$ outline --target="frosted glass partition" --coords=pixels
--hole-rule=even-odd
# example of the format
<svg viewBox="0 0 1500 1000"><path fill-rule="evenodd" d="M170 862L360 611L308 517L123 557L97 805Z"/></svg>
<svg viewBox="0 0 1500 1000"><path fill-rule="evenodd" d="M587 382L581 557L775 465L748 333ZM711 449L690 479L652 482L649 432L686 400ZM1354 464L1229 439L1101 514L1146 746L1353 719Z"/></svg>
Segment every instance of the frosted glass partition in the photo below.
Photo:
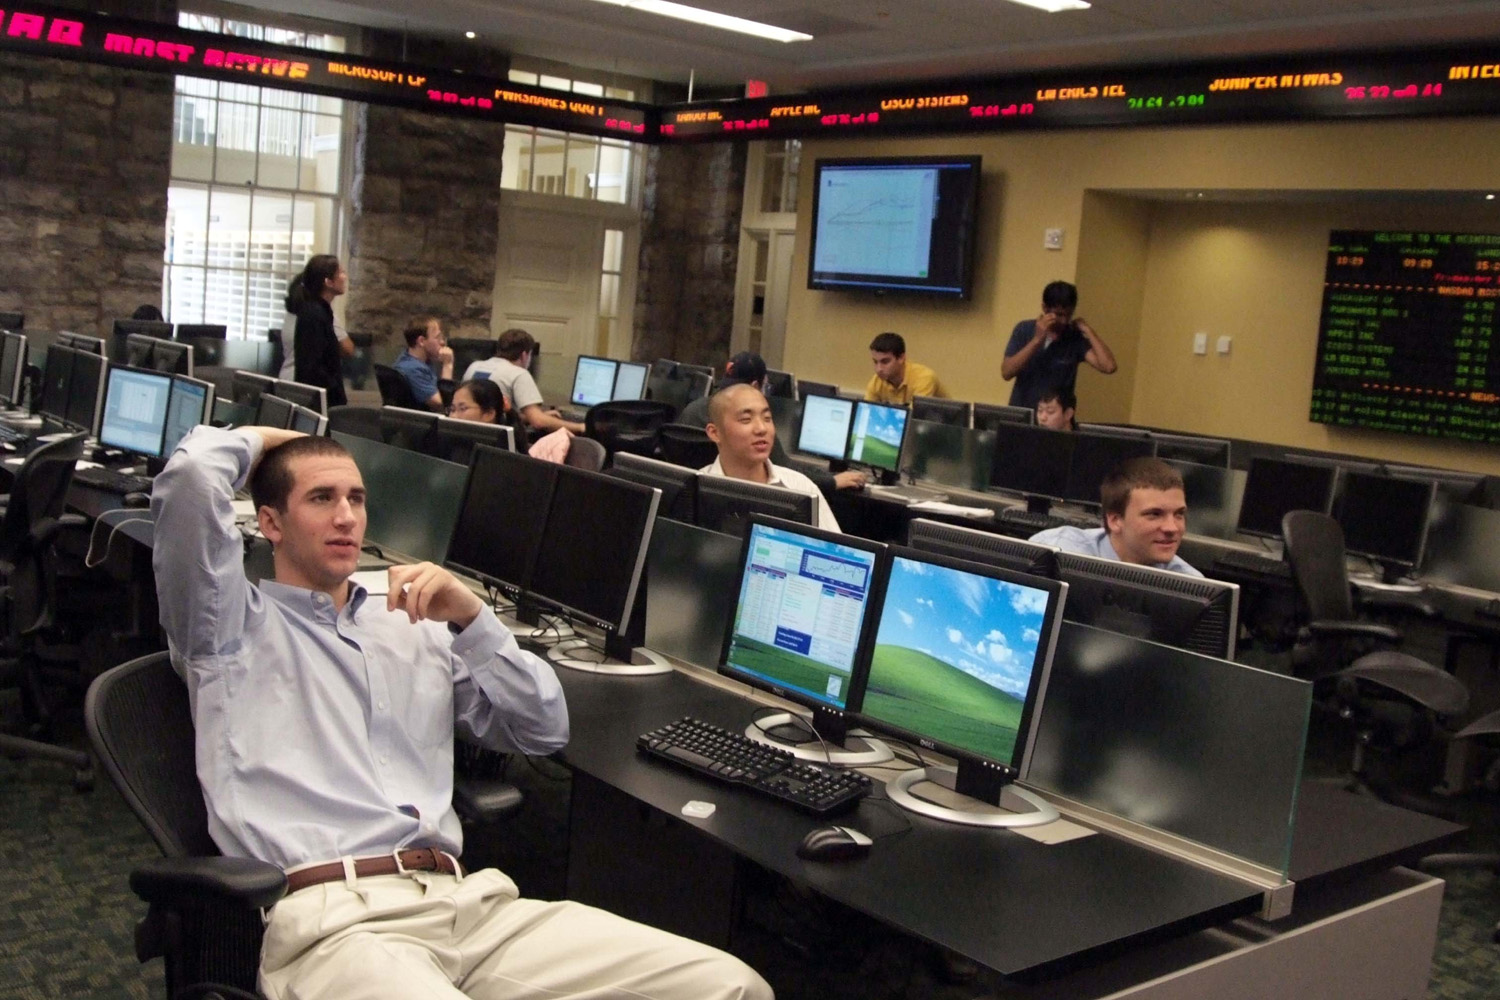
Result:
<svg viewBox="0 0 1500 1000"><path fill-rule="evenodd" d="M1173 834L1283 874L1287 871L1311 695L1309 682L1065 621L1061 629L1026 782L1098 810Z"/></svg>
<svg viewBox="0 0 1500 1000"><path fill-rule="evenodd" d="M330 436L350 451L367 488L367 516L366 541L422 561L443 562L458 515L469 471L468 467L353 435L335 433Z"/></svg>
<svg viewBox="0 0 1500 1000"><path fill-rule="evenodd" d="M647 562L645 645L654 651L710 669L717 669L726 630L738 593L738 577L742 542L739 538L659 516L653 530Z"/></svg>
<svg viewBox="0 0 1500 1000"><path fill-rule="evenodd" d="M1246 470L1221 468L1174 460L1167 463L1183 474L1187 504L1187 531L1193 534L1222 539L1235 539L1236 525L1247 478Z"/></svg>
<svg viewBox="0 0 1500 1000"><path fill-rule="evenodd" d="M909 422L905 461L912 476L952 487L981 491L989 486L995 447L995 431L977 430L928 421L914 420Z"/></svg>

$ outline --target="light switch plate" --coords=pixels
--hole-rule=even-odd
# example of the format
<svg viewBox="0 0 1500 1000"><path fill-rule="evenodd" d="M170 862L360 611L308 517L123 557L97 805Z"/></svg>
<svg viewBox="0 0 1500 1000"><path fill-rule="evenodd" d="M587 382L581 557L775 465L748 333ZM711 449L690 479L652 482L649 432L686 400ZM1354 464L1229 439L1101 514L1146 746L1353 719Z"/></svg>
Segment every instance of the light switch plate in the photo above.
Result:
<svg viewBox="0 0 1500 1000"><path fill-rule="evenodd" d="M1193 341L1193 353L1197 355L1205 355L1207 352L1207 344L1208 334L1201 332L1194 334Z"/></svg>
<svg viewBox="0 0 1500 1000"><path fill-rule="evenodd" d="M1216 344L1217 354L1224 355L1230 354L1232 338L1229 336L1220 336L1217 340Z"/></svg>
<svg viewBox="0 0 1500 1000"><path fill-rule="evenodd" d="M1061 228L1049 228L1044 230L1044 249L1057 251L1063 249L1064 239L1064 230Z"/></svg>

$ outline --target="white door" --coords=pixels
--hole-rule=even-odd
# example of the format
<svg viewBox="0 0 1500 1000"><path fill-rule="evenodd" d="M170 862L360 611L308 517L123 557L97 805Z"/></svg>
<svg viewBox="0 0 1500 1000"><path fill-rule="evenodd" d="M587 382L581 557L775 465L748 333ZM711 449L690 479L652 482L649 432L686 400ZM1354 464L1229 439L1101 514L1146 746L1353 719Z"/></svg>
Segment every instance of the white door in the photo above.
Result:
<svg viewBox="0 0 1500 1000"><path fill-rule="evenodd" d="M541 345L537 381L547 402L562 402L569 397L576 355L606 353L611 345L601 342L599 322L600 277L605 220L592 214L555 209L508 190L501 197L493 327L496 335L513 326L527 330Z"/></svg>
<svg viewBox="0 0 1500 1000"><path fill-rule="evenodd" d="M785 343L785 324L791 275L792 253L795 235L793 231L748 229L742 230L739 267L737 278L735 318L731 343L733 351L749 351L760 354L770 368L781 369Z"/></svg>

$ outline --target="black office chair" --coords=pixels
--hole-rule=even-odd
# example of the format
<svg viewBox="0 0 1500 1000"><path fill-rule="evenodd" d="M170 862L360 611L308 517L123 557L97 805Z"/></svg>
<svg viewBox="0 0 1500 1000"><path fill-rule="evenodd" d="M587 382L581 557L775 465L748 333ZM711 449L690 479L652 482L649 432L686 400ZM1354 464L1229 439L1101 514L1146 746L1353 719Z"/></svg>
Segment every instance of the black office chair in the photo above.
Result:
<svg viewBox="0 0 1500 1000"><path fill-rule="evenodd" d="M39 757L71 765L74 769L73 784L80 791L88 790L93 784L92 762L87 754L43 741L51 736L51 714L39 646L46 638L59 638L58 596L62 568L55 544L64 531L84 525L83 519L62 513L76 462L82 457L85 437L81 432L51 443L31 452L16 474L0 520L0 572L6 624L6 646L0 671L20 688L23 711L34 739L0 733L0 752L19 757Z"/></svg>
<svg viewBox="0 0 1500 1000"><path fill-rule="evenodd" d="M374 370L383 405L414 409L426 409L425 404L417 401L405 377L398 370L386 365L374 364Z"/></svg>
<svg viewBox="0 0 1500 1000"><path fill-rule="evenodd" d="M1500 753L1493 752L1500 749L1500 711L1494 711L1477 719L1454 735L1455 740L1469 740L1485 745L1493 753L1481 779L1482 787L1493 796L1500 791ZM1430 855L1422 859L1420 866L1425 871L1439 871L1460 868L1484 868L1500 873L1500 853L1492 852L1450 853ZM1496 922L1492 934L1492 940L1500 944L1500 922Z"/></svg>
<svg viewBox="0 0 1500 1000"><path fill-rule="evenodd" d="M1370 792L1365 767L1366 748L1385 747L1404 751L1434 739L1451 738L1445 721L1461 716L1468 707L1468 691L1461 682L1442 670L1397 649L1402 634L1392 626L1359 619L1350 592L1342 528L1335 519L1314 511L1291 511L1283 517L1282 528L1287 558L1306 618L1293 650L1294 669L1314 682L1315 700L1319 706L1354 725L1356 737L1349 782L1351 790Z"/></svg>
<svg viewBox="0 0 1500 1000"><path fill-rule="evenodd" d="M674 419L675 411L670 404L652 400L620 400L597 404L589 408L585 417L586 435L604 445L608 455L621 451L652 457L656 455L660 428Z"/></svg>
<svg viewBox="0 0 1500 1000"><path fill-rule="evenodd" d="M718 456L717 444L710 440L704 428L692 425L669 423L659 428L659 441L662 458L667 462L693 469L699 469L714 462Z"/></svg>
<svg viewBox="0 0 1500 1000"><path fill-rule="evenodd" d="M273 905L285 893L285 877L280 867L253 859L221 857L207 829L206 810L195 770L195 739L186 687L172 667L167 653L159 652L124 663L98 676L88 691L84 712L90 740L103 769L164 855L130 873L130 886L149 907L134 934L138 961L164 958L168 1000L192 997L254 998L263 925L259 909ZM466 822L491 822L521 806L522 794L503 780L503 755L461 742L455 747L455 809Z"/></svg>
<svg viewBox="0 0 1500 1000"><path fill-rule="evenodd" d="M595 472L602 470L608 455L604 446L595 439L575 435L571 440L565 463L569 466Z"/></svg>
<svg viewBox="0 0 1500 1000"><path fill-rule="evenodd" d="M379 408L348 405L330 407L328 414L328 433L338 432L378 441L383 441Z"/></svg>

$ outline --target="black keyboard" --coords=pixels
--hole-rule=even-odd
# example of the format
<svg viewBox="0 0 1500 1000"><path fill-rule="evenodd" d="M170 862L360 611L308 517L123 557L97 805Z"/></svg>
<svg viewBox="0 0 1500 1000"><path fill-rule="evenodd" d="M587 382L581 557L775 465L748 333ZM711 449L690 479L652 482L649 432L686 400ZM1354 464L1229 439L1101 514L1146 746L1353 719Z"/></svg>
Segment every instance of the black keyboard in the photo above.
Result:
<svg viewBox="0 0 1500 1000"><path fill-rule="evenodd" d="M1291 579L1291 569L1289 564L1254 552L1232 549L1220 553L1215 556L1213 566L1220 568L1237 570L1244 572L1264 576Z"/></svg>
<svg viewBox="0 0 1500 1000"><path fill-rule="evenodd" d="M30 434L16 429L7 425L0 424L0 442L15 444L19 444L27 442L30 438Z"/></svg>
<svg viewBox="0 0 1500 1000"><path fill-rule="evenodd" d="M781 800L801 810L820 816L848 809L870 792L871 779L857 772L830 768L800 761L790 753L693 718L687 717L637 738L636 750L674 763L725 783L742 786Z"/></svg>
<svg viewBox="0 0 1500 1000"><path fill-rule="evenodd" d="M153 482L152 477L128 474L104 468L85 468L75 470L73 482L112 493L123 494L139 492L143 493L150 492Z"/></svg>
<svg viewBox="0 0 1500 1000"><path fill-rule="evenodd" d="M1002 524L1038 531L1067 526L1083 529L1099 527L1101 522L1076 515L1071 516L1051 513L1040 513L1018 508L1009 508L999 512L998 516Z"/></svg>

